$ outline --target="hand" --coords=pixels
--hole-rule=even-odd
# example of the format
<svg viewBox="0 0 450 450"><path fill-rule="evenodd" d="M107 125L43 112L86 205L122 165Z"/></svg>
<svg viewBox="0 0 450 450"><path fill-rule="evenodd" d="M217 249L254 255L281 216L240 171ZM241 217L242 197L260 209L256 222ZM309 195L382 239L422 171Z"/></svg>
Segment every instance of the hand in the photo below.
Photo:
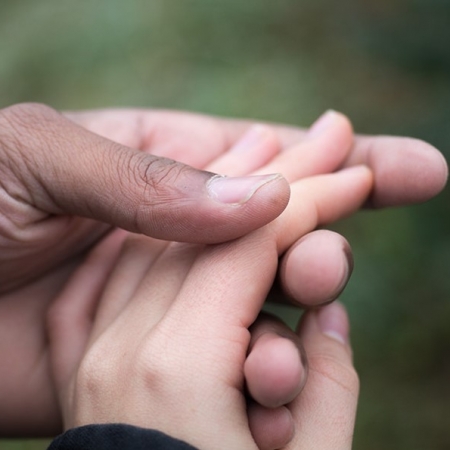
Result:
<svg viewBox="0 0 450 450"><path fill-rule="evenodd" d="M446 184L448 171L445 159L433 146L417 139L388 136L356 136L346 157L342 159L342 153L330 152L332 145L323 147L302 147L301 161L294 158L296 147L306 136L306 131L292 126L274 125L276 145L280 145L284 161L282 168L269 165L266 173L279 171L290 181L290 170L300 171L299 175L306 176L335 170L338 165L343 168L363 164L370 168L374 175L374 188L365 206L377 208L400 206L423 202L438 194ZM254 125L253 121L233 120L182 112L130 109L113 109L95 111L66 113L67 117L91 131L128 146L141 149L152 154L178 160L198 168L205 167L248 134ZM284 260L281 270L282 287L295 301L306 305L317 304L313 298L298 297L299 286L303 280L293 277L284 276L284 272L299 273L295 249ZM223 169L224 174L243 175L248 167L240 164L240 172ZM323 116L321 127L326 126L323 122L337 117L332 114ZM275 140L269 136L266 143ZM212 165L211 171L217 167Z"/></svg>
<svg viewBox="0 0 450 450"><path fill-rule="evenodd" d="M9 370L0 374L3 388L0 403L9 412L0 423L1 433L39 435L57 432L59 423L55 400L48 374L47 344L45 334L45 316L48 305L83 259L82 252L109 230L108 224L70 216L51 216L41 222L48 215L18 202L1 204L3 211L11 214L12 223L3 218L2 225L21 224L18 228L10 229L6 237L14 238L11 249L11 240L2 243L3 262L0 272L3 290L10 288L1 298L0 307L2 320L0 353L8 364ZM182 157L195 167L219 156L248 129L250 124L179 113L132 111L105 111L105 112L69 114L70 118L91 130L129 146L173 157ZM393 138L362 138L351 151L355 159L361 158L375 168L376 185L374 198L380 206L393 204L394 200L406 202L419 201L436 193L445 177L440 154L421 142ZM58 128L61 117L47 108L33 106L25 107L26 119L34 125L24 130L26 122L20 120L15 128L24 131L18 134L23 149L28 150L34 135L43 149L54 143L65 143L68 137L79 131L68 132L66 127ZM330 152L330 145L323 147L313 146L309 152L302 146L297 153L286 151L280 156L284 167L297 167L304 175L333 169L345 159L352 160L347 154ZM341 269L330 272L330 277L322 292L310 292L301 289L296 282L300 277L284 277L287 291L302 303L319 303L336 294L343 278ZM277 127L275 138L269 134L266 140L264 156L269 160L277 151L277 138L286 144L304 133L297 130ZM311 267L306 259L297 258L295 248L286 259L282 273L301 272L296 265ZM321 236L321 243L332 242L331 246L319 245L319 249L335 248L337 254L343 245L342 240ZM74 192L78 192L83 203L91 198L83 199L84 186L78 178L74 178ZM422 184L411 184L410 180L416 180L414 162L421 163ZM59 147L64 168L72 152ZM85 144L91 137L96 143L99 137L88 135L78 150L86 149ZM8 111L19 118L23 107ZM409 190L402 191L403 177L409 182ZM40 166L39 178L46 178L46 168ZM16 354L11 358L11 342L15 344ZM110 185L105 183L106 196L110 191ZM71 174L75 174L75 168L68 167ZM61 160L50 161L52 167ZM409 166L403 165L403 160L411 162ZM38 127L39 123L45 123L45 127ZM59 183L53 189L59 191ZM101 141L114 146L110 141ZM12 397L11 392L19 393Z"/></svg>
<svg viewBox="0 0 450 450"><path fill-rule="evenodd" d="M163 239L207 243L222 242L245 234L269 222L279 215L286 205L289 197L288 185L280 176L271 175L254 178L225 178L191 168L179 163L118 144L87 131L49 108L38 105L18 105L0 111L0 171L2 178L0 244L4 250L0 259L1 293L22 285L63 263L92 245L111 225Z"/></svg>
<svg viewBox="0 0 450 450"><path fill-rule="evenodd" d="M158 156L174 158L202 168L232 145L245 126L240 123L178 113L118 111L68 115L85 127L79 127L49 108L38 105L18 105L0 111L0 165L3 194L0 204L3 216L0 226L0 244L3 249L0 267L1 293L18 287L63 264L87 248L107 231L107 224L165 239L196 241L201 237L203 243L225 241L244 234L269 222L283 210L288 198L287 185L278 177L266 177L244 181L213 177L210 173L196 171ZM427 144L392 138L361 138L345 162L314 149L316 155L308 155L309 164L299 169L298 164L284 164L286 177L291 168L303 175L328 172L338 162L343 165L365 164L374 169L375 181L372 203L379 207L425 200L439 192L446 180L447 169L443 157ZM278 138L287 143L304 136L298 130L278 128ZM99 136L104 135L125 145L120 145ZM80 219L81 215L101 222ZM242 167L242 173L248 173L248 167ZM286 152L286 160L292 157Z"/></svg>
<svg viewBox="0 0 450 450"><path fill-rule="evenodd" d="M292 184L292 197L287 209L279 218L262 229L227 244L203 247L161 242L137 235L122 247L114 234L87 263L88 270L80 268L70 281L53 307L49 329L55 380L60 397L66 427L95 423L120 422L159 429L202 448L256 448L248 425L243 390L243 366L249 344L248 328L256 319L276 274L278 257L296 241L317 226L342 217L360 206L371 189L371 174L366 168L360 167L333 174L306 178ZM283 406L275 411L279 414L278 421L296 422L300 409ZM251 357L262 347L255 343L246 362L247 380L258 361ZM118 260L114 267L104 270L106 260L112 261L111 254L101 254L110 250L114 241L117 245ZM264 421L258 414L250 411L251 420ZM98 275L96 283L92 278L93 269ZM255 339L263 344L264 333ZM259 412L274 414L260 406Z"/></svg>
<svg viewBox="0 0 450 450"><path fill-rule="evenodd" d="M66 113L66 116L86 129L127 146L144 150L158 156L175 159L198 168L203 168L241 139L253 125L255 121L245 120L233 120L190 113L153 110L123 109L112 109L95 111ZM410 138L387 136L356 136L353 147L341 167L349 167L362 164L370 168L374 174L374 187L371 197L371 206L378 207L402 206L426 201L439 193L446 183L448 170L445 158L432 146L422 141ZM273 125L282 150L288 149L305 139L306 131L293 126ZM316 173L324 173L330 170L330 164L334 163L319 150L315 157L311 155L311 169Z"/></svg>
<svg viewBox="0 0 450 450"><path fill-rule="evenodd" d="M9 370L1 373L2 397L2 406L7 412L0 425L4 433L12 434L28 432L44 434L58 431L58 412L48 371L49 366L45 325L45 317L48 305L72 271L79 263L81 259L70 260L34 283L26 284L23 288L14 290L3 295L0 305L1 315L4 323L0 330L2 334L0 353L4 354ZM214 162L217 168L235 167L239 171L243 166L247 172L253 168L260 168L268 161L274 163L277 159L281 159L276 166L281 170L289 161L279 157L275 138L271 130L266 127L257 140L250 145L247 139ZM293 161L299 165L300 171L304 171L303 166L308 166L314 148L326 150L336 162L344 159L350 147L351 137L351 129L347 120L339 115L330 131L319 138L298 146L291 156ZM328 283L320 283L328 292L327 297L333 293L336 283L343 284L349 273L338 267L336 271L331 270ZM331 238L327 247L321 252L314 251L318 258L328 254L334 248L338 248L338 254L343 244L341 240ZM312 301L322 301L323 289L315 295ZM14 342L15 353L11 354L9 342ZM307 300L310 294L306 290L306 295L302 295L302 300ZM316 278L320 275L323 280L324 276L317 272ZM306 148L310 148L309 152L302 152ZM34 375L30 383L30 372ZM338 263L345 262L341 257ZM243 147L248 149L242 154ZM293 265L301 267L302 263ZM109 267L106 260L105 268ZM325 160L327 155L323 150Z"/></svg>
<svg viewBox="0 0 450 450"><path fill-rule="evenodd" d="M309 371L306 384L300 394L287 406L292 426L289 444L282 448L286 450L312 449L329 450L351 450L359 390L359 380L353 365L349 337L349 325L345 308L336 302L327 306L306 312L303 316L296 332L297 340L301 342L309 363ZM280 418L277 422L261 408L257 407L256 411L249 411L250 427L253 431L255 440L261 450L281 449L282 437L279 433ZM279 321L269 317L260 317L252 327L252 340L257 342L258 336L277 335L291 336L287 330ZM251 362L250 356L246 362L247 369ZM296 341L292 336L292 343ZM261 356L268 357L267 353Z"/></svg>
<svg viewBox="0 0 450 450"><path fill-rule="evenodd" d="M69 113L68 117L89 130L132 147L140 148L153 154L179 160L195 167L202 168L237 142L253 127L254 121L233 120L181 112L137 110L114 110ZM357 136L346 158L339 163L342 167L351 167L355 165L362 164L370 168L374 175L374 188L365 206L377 208L400 206L423 202L438 194L445 186L448 170L444 157L429 144L416 139L388 136ZM300 272L295 265L298 259L295 250L289 254L281 268L281 279L284 283L283 288L295 301L307 305L315 302L313 298L297 297L301 280L296 277L283 276L285 272L296 273ZM336 162L330 155L329 147L319 149L302 149L307 155L309 163L302 162L305 176L329 171ZM292 156L287 149L291 149L305 138L306 131L292 126L275 125L276 137L287 160ZM298 171L300 163L287 162L281 172L286 176L291 167ZM267 167L268 172L275 172L275 168Z"/></svg>

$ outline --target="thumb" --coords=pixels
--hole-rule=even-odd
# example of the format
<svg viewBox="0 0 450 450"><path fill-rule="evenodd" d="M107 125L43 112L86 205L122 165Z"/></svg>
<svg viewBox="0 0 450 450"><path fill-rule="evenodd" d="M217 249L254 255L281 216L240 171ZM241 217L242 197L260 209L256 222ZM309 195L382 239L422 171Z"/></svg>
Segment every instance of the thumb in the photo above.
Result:
<svg viewBox="0 0 450 450"><path fill-rule="evenodd" d="M195 169L186 165L125 147L94 134L76 125L49 107L33 104L16 105L0 111L0 173L5 173L10 196L49 214L70 214L96 219L125 229L163 239L192 242L213 243L229 240L241 236L270 222L283 211L289 201L289 186L281 176L276 174L254 177L228 178Z"/></svg>
<svg viewBox="0 0 450 450"><path fill-rule="evenodd" d="M296 429L294 438L285 449L295 449L348 450L352 449L352 443L359 388L359 379L353 366L351 349L348 338L349 326L347 314L342 304L335 302L320 309L307 312L302 319L299 329L299 335L307 355L309 366L309 375L305 386L300 395L290 406Z"/></svg>

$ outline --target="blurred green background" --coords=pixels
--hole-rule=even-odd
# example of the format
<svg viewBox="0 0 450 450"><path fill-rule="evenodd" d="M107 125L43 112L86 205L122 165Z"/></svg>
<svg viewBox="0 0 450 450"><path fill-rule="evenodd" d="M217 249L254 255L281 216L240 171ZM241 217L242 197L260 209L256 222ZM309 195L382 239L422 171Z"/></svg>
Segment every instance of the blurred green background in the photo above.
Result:
<svg viewBox="0 0 450 450"><path fill-rule="evenodd" d="M121 0L0 0L0 107L22 101L44 102L61 109L131 106L175 108L221 115L247 117L308 126L324 109L333 108L347 113L360 133L404 134L428 140L450 157L450 2L443 0L264 0ZM337 226L353 244L356 263L354 277L343 298L351 314L356 364L361 377L362 385L354 448L366 450L385 449L450 449L450 194L448 189L436 199L422 206L378 212L365 212ZM0 441L0 450L33 450L45 448L45 441Z"/></svg>

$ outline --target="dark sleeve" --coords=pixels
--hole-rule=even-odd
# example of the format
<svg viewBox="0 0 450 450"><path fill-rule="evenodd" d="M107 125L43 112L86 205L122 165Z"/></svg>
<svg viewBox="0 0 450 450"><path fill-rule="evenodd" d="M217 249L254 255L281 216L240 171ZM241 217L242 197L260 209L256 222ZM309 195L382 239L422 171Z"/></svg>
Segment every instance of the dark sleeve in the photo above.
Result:
<svg viewBox="0 0 450 450"><path fill-rule="evenodd" d="M195 448L186 443L170 437L161 432L122 424L106 424L102 425L89 425L69 430L55 439L48 448L48 450L196 450Z"/></svg>

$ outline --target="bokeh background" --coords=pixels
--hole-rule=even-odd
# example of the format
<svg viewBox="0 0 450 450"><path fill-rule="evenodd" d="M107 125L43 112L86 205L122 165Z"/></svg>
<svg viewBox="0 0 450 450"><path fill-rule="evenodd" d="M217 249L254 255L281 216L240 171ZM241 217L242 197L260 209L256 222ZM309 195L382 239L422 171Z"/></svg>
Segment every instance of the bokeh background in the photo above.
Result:
<svg viewBox="0 0 450 450"><path fill-rule="evenodd" d="M406 134L428 140L450 157L450 2L443 0L203 0L0 0L0 108L21 101L40 101L61 109L95 108L109 106L129 106L173 108L229 116L308 125L322 112L330 107L350 115L359 133ZM362 385L354 448L363 450L382 449L437 450L450 448L450 193L448 189L436 199L424 205L380 212L365 212L336 226L353 244L356 263L353 279L342 299L350 310L356 359ZM0 441L0 450L45 449L46 441ZM296 313L286 308L283 313L292 318Z"/></svg>

